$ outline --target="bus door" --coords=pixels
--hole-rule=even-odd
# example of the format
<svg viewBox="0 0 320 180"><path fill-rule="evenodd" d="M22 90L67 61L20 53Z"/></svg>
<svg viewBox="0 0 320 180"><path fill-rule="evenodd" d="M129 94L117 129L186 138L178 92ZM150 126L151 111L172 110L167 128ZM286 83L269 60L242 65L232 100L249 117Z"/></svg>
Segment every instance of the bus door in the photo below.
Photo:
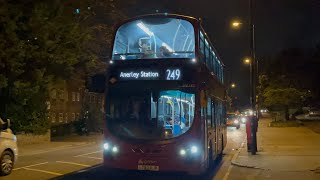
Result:
<svg viewBox="0 0 320 180"><path fill-rule="evenodd" d="M211 98L208 98L207 113L207 121L208 137L208 147L209 145L212 149L212 157L214 158L216 154L216 147L215 143L216 139L216 131L213 117L212 104Z"/></svg>
<svg viewBox="0 0 320 180"><path fill-rule="evenodd" d="M219 153L218 148L218 142L217 144L218 138L218 131L216 117L216 104L212 99L211 104L211 112L212 116L211 120L212 119L213 139L213 154L214 152L213 157L214 157Z"/></svg>

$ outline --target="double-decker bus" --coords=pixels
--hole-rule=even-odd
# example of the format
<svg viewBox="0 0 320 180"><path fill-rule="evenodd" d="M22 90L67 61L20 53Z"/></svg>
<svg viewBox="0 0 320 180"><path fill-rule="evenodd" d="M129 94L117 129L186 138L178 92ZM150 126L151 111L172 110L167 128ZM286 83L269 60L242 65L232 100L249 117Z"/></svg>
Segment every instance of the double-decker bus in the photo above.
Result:
<svg viewBox="0 0 320 180"><path fill-rule="evenodd" d="M223 64L220 60L216 51L202 27L199 19L187 16L171 14L153 14L136 17L126 21L117 26L113 41L112 54L106 77L106 99L105 103L106 123L104 130L104 166L109 169L136 170L170 172L185 172L191 174L200 174L204 172L211 166L215 159L221 156L227 140L225 120L225 87L223 83Z"/></svg>

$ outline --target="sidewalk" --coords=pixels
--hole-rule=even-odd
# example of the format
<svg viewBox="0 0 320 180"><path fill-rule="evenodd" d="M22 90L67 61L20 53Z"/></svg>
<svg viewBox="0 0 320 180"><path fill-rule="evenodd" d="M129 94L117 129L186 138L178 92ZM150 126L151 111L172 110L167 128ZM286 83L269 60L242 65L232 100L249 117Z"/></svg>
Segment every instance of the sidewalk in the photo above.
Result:
<svg viewBox="0 0 320 180"><path fill-rule="evenodd" d="M258 149L257 155L252 155L247 152L246 141L232 160L232 164L237 166L261 169L275 171L313 171L320 172L320 135L304 127L286 127L284 128L268 127L269 122L271 122L271 119L261 119L259 122L259 128L257 133Z"/></svg>
<svg viewBox="0 0 320 180"><path fill-rule="evenodd" d="M95 134L91 134L88 136L71 135L62 137L54 138L51 142L39 144L23 145L18 146L19 153L19 157L23 156L27 156L45 153L64 149L73 148L79 146L83 146L91 144L99 143L102 141L103 137L104 136L100 133L101 134L97 133Z"/></svg>

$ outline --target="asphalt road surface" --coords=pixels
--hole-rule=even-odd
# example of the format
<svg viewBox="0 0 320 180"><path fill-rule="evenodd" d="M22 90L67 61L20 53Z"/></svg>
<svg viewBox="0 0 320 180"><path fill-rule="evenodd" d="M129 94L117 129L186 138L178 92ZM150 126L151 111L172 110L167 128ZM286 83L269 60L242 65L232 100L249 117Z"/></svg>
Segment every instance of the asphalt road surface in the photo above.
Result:
<svg viewBox="0 0 320 180"><path fill-rule="evenodd" d="M205 179L224 180L228 179L231 174L232 169L231 160L237 148L239 148L245 137L245 127L243 126L238 130L232 127L228 127L228 143L226 149L225 149L223 158L217 161L215 166L205 175L200 177L196 176L187 176L179 174L159 174L140 172L128 172L119 177L120 176L114 176L110 173L106 173L101 165L102 161L102 148L101 143L97 143L85 144L73 147L46 152L25 156L21 156L18 161L12 174L4 177L0 177L1 180L36 180L55 179L68 180L75 179L79 180L100 179L116 180L125 179L146 179L151 180L164 179L168 180L173 179Z"/></svg>

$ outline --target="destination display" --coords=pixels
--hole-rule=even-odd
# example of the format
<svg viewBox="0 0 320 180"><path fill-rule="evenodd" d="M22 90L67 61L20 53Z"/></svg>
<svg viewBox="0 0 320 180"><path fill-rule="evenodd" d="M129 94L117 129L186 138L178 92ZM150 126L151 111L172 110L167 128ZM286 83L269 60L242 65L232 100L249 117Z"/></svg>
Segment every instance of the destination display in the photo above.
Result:
<svg viewBox="0 0 320 180"><path fill-rule="evenodd" d="M181 69L177 68L171 68L167 69L163 70L165 71L153 70L126 70L120 71L118 72L118 76L120 80L181 80L182 74L182 73Z"/></svg>

